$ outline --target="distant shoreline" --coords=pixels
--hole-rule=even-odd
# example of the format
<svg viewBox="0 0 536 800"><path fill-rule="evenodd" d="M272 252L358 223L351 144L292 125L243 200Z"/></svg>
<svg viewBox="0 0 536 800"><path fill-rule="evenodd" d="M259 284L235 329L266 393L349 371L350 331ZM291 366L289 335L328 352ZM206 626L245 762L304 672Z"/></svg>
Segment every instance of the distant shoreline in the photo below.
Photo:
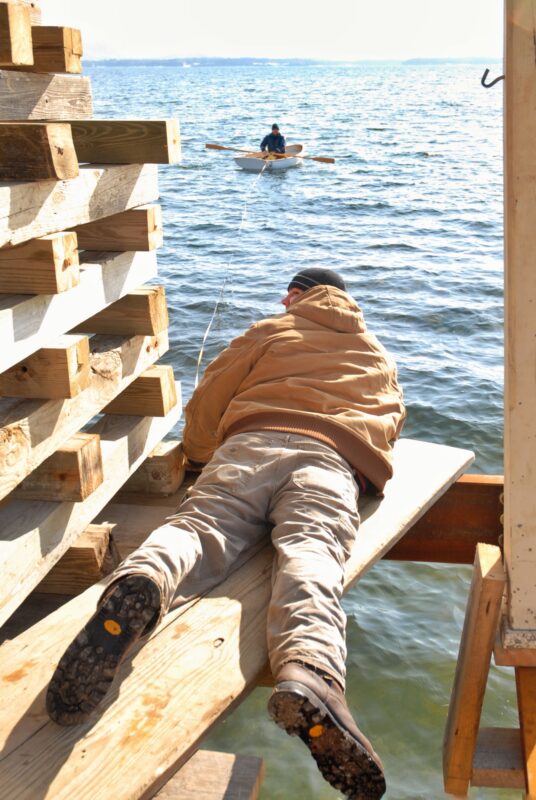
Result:
<svg viewBox="0 0 536 800"><path fill-rule="evenodd" d="M282 66L287 67L329 65L334 66L360 64L379 65L383 64L414 65L471 64L486 64L498 62L502 59L481 57L465 58L418 58L403 60L335 60L258 58L248 57L237 58L203 57L196 58L151 59L84 59L84 65L89 66L162 66L180 67L229 66Z"/></svg>

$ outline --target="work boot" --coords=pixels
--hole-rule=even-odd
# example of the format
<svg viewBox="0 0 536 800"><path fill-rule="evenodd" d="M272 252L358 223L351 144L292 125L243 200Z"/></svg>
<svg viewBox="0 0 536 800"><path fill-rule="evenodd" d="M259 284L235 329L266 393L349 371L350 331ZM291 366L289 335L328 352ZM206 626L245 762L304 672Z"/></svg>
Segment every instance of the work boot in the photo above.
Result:
<svg viewBox="0 0 536 800"><path fill-rule="evenodd" d="M82 723L105 697L126 654L145 633L150 631L158 620L161 602L160 590L154 581L142 575L129 575L117 580L104 595L95 613L69 646L60 660L47 690L46 705L50 718L58 724L66 726Z"/></svg>
<svg viewBox="0 0 536 800"><path fill-rule="evenodd" d="M324 778L350 800L377 800L384 794L386 787L382 763L368 740L357 727L348 709L342 688L334 681L327 680L311 668L293 662L284 665L277 676L276 684L268 704L269 713L276 723L291 735L298 735L308 747Z"/></svg>

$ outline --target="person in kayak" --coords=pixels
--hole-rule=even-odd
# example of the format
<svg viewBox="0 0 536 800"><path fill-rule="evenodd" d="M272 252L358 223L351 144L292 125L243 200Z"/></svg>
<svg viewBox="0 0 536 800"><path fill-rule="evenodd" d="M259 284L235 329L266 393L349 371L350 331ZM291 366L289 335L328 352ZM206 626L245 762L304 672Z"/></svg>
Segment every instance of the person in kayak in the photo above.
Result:
<svg viewBox="0 0 536 800"><path fill-rule="evenodd" d="M279 126L274 122L271 133L264 137L260 145L261 151L264 152L284 154L286 142L284 136L280 133Z"/></svg>
<svg viewBox="0 0 536 800"><path fill-rule="evenodd" d="M326 780L352 800L377 800L386 792L382 762L352 717L345 700L346 618L341 605L345 567L359 528L358 499L360 491L380 494L393 471L392 444L400 432L406 415L394 360L367 328L359 306L347 292L343 277L327 268L303 269L292 278L282 301L286 312L258 322L237 338L210 364L185 409L183 449L190 466L203 470L176 512L115 570L94 614L63 655L47 690L47 709L51 719L62 725L81 724L104 698L128 650L153 631L167 611L221 583L248 549L271 537L275 558L267 623L267 644L275 686L267 707L273 719L290 734L301 736Z"/></svg>

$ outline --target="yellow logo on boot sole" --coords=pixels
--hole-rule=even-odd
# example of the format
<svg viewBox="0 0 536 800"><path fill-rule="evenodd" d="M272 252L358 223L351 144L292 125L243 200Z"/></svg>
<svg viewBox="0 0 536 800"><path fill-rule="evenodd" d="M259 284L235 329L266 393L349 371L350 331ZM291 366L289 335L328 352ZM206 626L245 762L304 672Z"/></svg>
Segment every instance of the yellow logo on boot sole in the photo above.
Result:
<svg viewBox="0 0 536 800"><path fill-rule="evenodd" d="M106 631L110 634L114 636L118 636L122 631L121 627L115 620L109 619L104 622L104 627Z"/></svg>

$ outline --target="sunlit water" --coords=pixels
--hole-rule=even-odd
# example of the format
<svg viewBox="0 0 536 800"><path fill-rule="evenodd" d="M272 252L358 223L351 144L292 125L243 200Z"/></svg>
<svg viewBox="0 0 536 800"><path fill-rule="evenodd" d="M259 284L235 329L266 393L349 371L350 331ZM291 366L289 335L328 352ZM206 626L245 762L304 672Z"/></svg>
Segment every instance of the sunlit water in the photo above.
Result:
<svg viewBox="0 0 536 800"><path fill-rule="evenodd" d="M91 68L98 116L180 118L183 142L183 165L160 168L166 242L158 257L171 315L171 348L164 361L173 365L186 397L191 395L200 345L225 277L227 286L206 346L204 365L253 320L274 314L290 278L298 267L320 265L340 270L364 311L369 325L397 359L409 413L404 435L471 448L476 452L475 471L502 473L502 216L501 87L486 91L480 85L481 65L333 65L307 67ZM441 744L470 574L469 568L381 562L344 600L348 618L348 694L351 707L386 764L390 800L431 800L441 797ZM208 747L265 757L267 771L262 800L339 797L323 781L302 743L288 738L268 720L265 709L268 690L258 690L205 742ZM239 147L255 147L276 120L290 142L304 142L310 154L335 156L334 167L311 162L282 174L251 175L236 169L231 154L204 150L205 141ZM506 670L492 669L483 721L488 725L513 726L517 723L511 674ZM473 790L471 797L511 798L519 793Z"/></svg>

